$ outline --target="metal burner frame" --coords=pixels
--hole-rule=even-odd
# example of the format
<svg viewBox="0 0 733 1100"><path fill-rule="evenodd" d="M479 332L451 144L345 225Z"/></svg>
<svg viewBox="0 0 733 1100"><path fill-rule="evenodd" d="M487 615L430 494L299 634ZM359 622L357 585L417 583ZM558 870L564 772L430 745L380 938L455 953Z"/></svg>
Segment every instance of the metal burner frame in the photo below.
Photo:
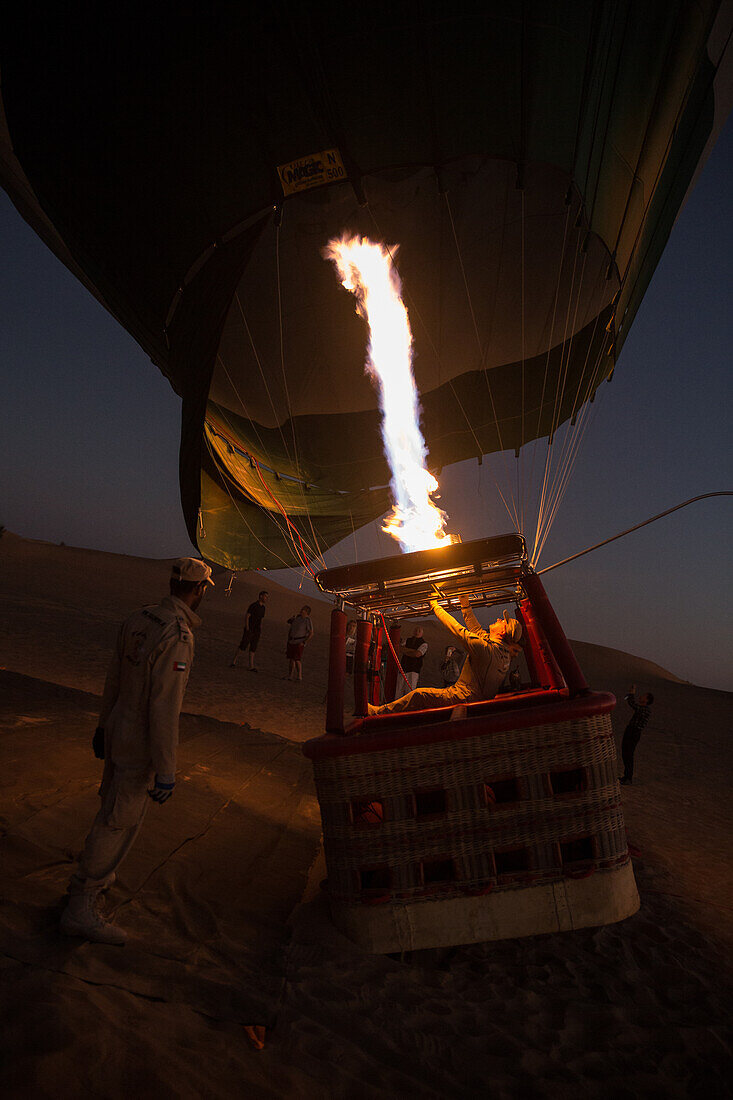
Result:
<svg viewBox="0 0 733 1100"><path fill-rule="evenodd" d="M501 536L448 545L443 548L390 557L322 571L316 579L321 589L335 597L336 607L332 613L326 725L327 733L344 734L346 603L354 608L358 615L354 675L355 716L365 716L369 704L381 702L380 662L389 618L389 650L384 687L386 699L393 698L399 669L392 652L399 646L400 621L430 615L430 601L437 598L442 605L457 612L461 597L477 608L513 602L524 629L525 653L532 689L515 700L520 707L529 702L537 689L572 696L587 694L589 689L538 575L529 566L524 538L518 531ZM410 723L420 723L421 712L412 712ZM424 721L431 722L431 712L425 712Z"/></svg>

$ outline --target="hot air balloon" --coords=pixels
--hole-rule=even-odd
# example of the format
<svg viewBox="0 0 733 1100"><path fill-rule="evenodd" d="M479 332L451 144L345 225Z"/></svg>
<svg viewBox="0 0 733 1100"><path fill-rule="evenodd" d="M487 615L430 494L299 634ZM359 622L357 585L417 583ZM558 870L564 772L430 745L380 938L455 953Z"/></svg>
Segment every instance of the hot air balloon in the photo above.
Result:
<svg viewBox="0 0 733 1100"><path fill-rule="evenodd" d="M26 220L131 333L183 398L180 481L188 532L207 558L233 568L289 565L312 557L387 509L389 498L376 395L364 372L364 330L320 252L331 236L350 231L401 246L396 257L415 334L415 372L431 469L494 451L512 452L581 420L599 385L610 376L674 220L725 116L724 52L730 35L730 13L717 2L568 3L398 5L284 4L271 10L225 5L211 11L155 4L140 23L129 11L48 10L35 19L32 4L3 15L0 168L3 185ZM556 466L559 493L576 443L568 435ZM535 545L538 549L553 510L547 486Z"/></svg>
<svg viewBox="0 0 733 1100"><path fill-rule="evenodd" d="M320 587L334 594L327 736L309 743L322 811L332 910L339 926L370 951L392 951L620 921L638 906L615 774L609 694L590 693L534 569L577 451L588 406L614 367L674 221L728 111L732 12L722 1L458 3L217 6L152 5L140 22L124 7L78 13L69 5L37 15L30 4L1 18L0 180L27 221L144 348L183 399L180 482L187 527L203 556L232 569L304 564L388 508L390 471L383 453L377 393L365 373L365 327L322 254L339 237L377 239L397 267L414 334L414 372L430 469L498 451L521 457L534 441L547 440L536 530L319 574ZM441 710L360 719L344 737L344 600L357 608L357 715L378 699L379 652L387 630L371 633L376 614L408 617L424 612L437 580L445 603L461 596L480 606L515 598L527 632L529 684L505 698L470 703L458 721Z"/></svg>

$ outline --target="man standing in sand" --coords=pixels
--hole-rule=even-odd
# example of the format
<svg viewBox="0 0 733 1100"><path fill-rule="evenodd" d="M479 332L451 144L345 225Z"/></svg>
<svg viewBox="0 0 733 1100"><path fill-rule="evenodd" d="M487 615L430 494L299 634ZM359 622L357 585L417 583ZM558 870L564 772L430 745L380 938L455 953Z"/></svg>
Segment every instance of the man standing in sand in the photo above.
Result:
<svg viewBox="0 0 733 1100"><path fill-rule="evenodd" d="M265 615L267 601L269 594L267 590L259 591L258 600L249 605L246 615L244 631L238 648L231 662L230 667L235 667L239 653L249 649L249 661L248 670L256 672L257 670L254 664L254 654L258 646L261 634L262 621Z"/></svg>
<svg viewBox="0 0 733 1100"><path fill-rule="evenodd" d="M624 774L620 779L621 784L629 785L633 784L634 760L634 755L642 732L650 717L650 708L654 700L652 693L647 693L636 700L636 687L634 683L626 696L626 701L633 711L633 715L624 732L622 742L622 758L624 765Z"/></svg>
<svg viewBox="0 0 733 1100"><path fill-rule="evenodd" d="M485 630L477 620L466 599L460 598L460 605L466 627L461 626L434 598L430 605L435 615L463 644L468 654L457 682L452 686L441 688L418 688L391 703L380 706L367 705L369 716L452 705L457 706L474 701L491 699L496 695L509 669L512 657L521 653L522 627L518 620L504 616ZM463 716L458 710L454 716Z"/></svg>
<svg viewBox="0 0 733 1100"><path fill-rule="evenodd" d="M305 604L296 615L288 619L289 629L286 652L289 663L289 680L302 681L302 659L305 646L313 635L313 626L310 618L311 608Z"/></svg>
<svg viewBox="0 0 733 1100"><path fill-rule="evenodd" d="M61 932L102 943L123 945L127 933L106 920L98 910L99 894L113 883L117 869L137 836L150 800L163 805L174 791L180 712L194 654L193 628L202 622L196 613L207 585L213 585L210 567L197 558L182 558L173 563L169 595L157 606L146 607L132 615L121 627L105 685L98 728L93 743L95 755L106 760L99 795L102 803L88 836L77 869L68 886L69 900L61 919Z"/></svg>

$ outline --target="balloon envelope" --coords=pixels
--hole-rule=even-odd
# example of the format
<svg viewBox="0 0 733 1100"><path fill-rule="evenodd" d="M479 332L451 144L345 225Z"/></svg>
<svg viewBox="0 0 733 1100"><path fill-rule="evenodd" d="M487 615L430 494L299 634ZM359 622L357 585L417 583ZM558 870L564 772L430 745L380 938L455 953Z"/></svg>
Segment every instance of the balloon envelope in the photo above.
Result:
<svg viewBox="0 0 733 1100"><path fill-rule="evenodd" d="M389 496L376 393L364 372L366 328L320 251L332 236L357 232L394 246L417 348L414 367L423 407L422 424L433 468L548 436L578 412L610 374L683 199L725 116L731 95L725 52L732 16L719 2L571 3L442 3L430 5L280 5L252 15L247 5L194 10L153 4L142 23L126 9L34 11L26 5L2 17L1 181L24 217L140 343L182 397L181 492L187 524L203 555L233 568L293 564L300 535L308 557L386 510Z"/></svg>

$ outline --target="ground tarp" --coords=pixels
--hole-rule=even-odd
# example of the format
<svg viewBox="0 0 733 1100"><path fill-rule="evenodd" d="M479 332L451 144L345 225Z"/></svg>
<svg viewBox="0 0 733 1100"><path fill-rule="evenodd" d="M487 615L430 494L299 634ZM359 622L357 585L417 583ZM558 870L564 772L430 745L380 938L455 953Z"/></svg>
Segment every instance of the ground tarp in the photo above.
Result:
<svg viewBox="0 0 733 1100"><path fill-rule="evenodd" d="M284 978L283 946L287 941L286 920L299 900L320 845L320 824L309 765L299 747L271 734L198 716L182 716L178 783L174 797L165 807L151 805L139 836L107 897L106 912L130 931L128 946L120 948L59 936L57 925L67 881L96 809L101 764L91 754L90 737L96 723L97 699L92 696L4 671L0 673L0 814L4 831L0 846L4 868L0 923L4 954L15 960L165 1002L186 1005L213 1018L271 1025L276 1015Z"/></svg>

